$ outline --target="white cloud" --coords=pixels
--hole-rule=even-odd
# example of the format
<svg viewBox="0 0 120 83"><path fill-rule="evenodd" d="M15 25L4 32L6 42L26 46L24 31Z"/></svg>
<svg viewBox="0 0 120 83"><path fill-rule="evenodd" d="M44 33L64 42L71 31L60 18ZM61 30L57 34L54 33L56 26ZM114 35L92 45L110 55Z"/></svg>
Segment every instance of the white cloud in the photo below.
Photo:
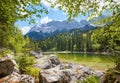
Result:
<svg viewBox="0 0 120 83"><path fill-rule="evenodd" d="M67 15L67 13L63 12L63 15Z"/></svg>
<svg viewBox="0 0 120 83"><path fill-rule="evenodd" d="M54 4L56 0L47 0L49 1L48 3L46 0L41 0L41 1L46 7L50 7L51 5L52 2L52 5L53 4ZM49 2L51 2L51 3L50 4Z"/></svg>
<svg viewBox="0 0 120 83"><path fill-rule="evenodd" d="M54 4L56 0L48 0L49 2L48 2L45 0L41 0L41 1L45 7L47 7L49 11L52 9L53 11L57 11L58 9L58 5L56 5L53 9L52 7L51 9L51 4ZM50 1L51 3L49 3Z"/></svg>
<svg viewBox="0 0 120 83"><path fill-rule="evenodd" d="M21 15L25 15L29 13L26 12L20 12Z"/></svg>
<svg viewBox="0 0 120 83"><path fill-rule="evenodd" d="M25 26L21 28L20 29L24 35L30 30L30 27L29 26Z"/></svg>
<svg viewBox="0 0 120 83"><path fill-rule="evenodd" d="M52 5L45 0L43 0L41 1L46 7L50 7Z"/></svg>
<svg viewBox="0 0 120 83"><path fill-rule="evenodd" d="M42 18L40 22L41 24L45 24L53 20L51 19L47 16L43 18Z"/></svg>

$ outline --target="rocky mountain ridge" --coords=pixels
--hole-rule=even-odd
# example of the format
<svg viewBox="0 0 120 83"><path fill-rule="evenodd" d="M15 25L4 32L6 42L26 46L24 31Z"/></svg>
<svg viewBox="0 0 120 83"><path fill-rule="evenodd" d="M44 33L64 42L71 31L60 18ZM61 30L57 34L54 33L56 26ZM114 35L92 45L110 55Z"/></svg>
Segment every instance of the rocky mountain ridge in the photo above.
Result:
<svg viewBox="0 0 120 83"><path fill-rule="evenodd" d="M92 23L85 20L81 20L80 22L76 21L70 21L72 22L64 21L53 21L46 23L48 24L36 25L30 29L28 33L25 35L28 36L32 39L34 40L38 40L46 38L57 35L57 34L61 33L68 32L74 29L74 30L77 29L78 29L83 32L86 31L92 30L96 28L96 26L92 24Z"/></svg>

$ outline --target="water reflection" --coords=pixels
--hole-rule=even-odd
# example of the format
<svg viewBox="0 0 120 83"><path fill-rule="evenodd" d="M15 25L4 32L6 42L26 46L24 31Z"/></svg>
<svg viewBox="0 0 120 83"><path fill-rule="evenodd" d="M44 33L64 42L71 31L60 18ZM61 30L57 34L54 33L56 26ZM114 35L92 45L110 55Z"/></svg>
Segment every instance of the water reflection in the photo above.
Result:
<svg viewBox="0 0 120 83"><path fill-rule="evenodd" d="M111 60L111 59L114 60L114 57L110 56L109 57L105 55L104 56L102 55L93 55L89 54L91 55L85 54L81 54L77 53L79 54L71 53L67 53L69 54L63 53L65 54L57 54L57 55L62 61L73 62L84 65L86 65L96 68L103 69L107 69L109 67L113 67L114 66L114 62L112 61Z"/></svg>

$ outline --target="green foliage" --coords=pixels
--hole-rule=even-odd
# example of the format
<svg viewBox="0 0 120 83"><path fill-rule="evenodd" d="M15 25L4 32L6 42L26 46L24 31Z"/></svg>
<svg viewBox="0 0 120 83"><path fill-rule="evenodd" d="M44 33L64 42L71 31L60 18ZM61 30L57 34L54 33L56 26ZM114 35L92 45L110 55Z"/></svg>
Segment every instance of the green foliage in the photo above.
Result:
<svg viewBox="0 0 120 83"><path fill-rule="evenodd" d="M16 29L14 35L14 37L10 37L9 39L11 40L9 40L11 47L10 45L10 49L11 49L16 53L18 53L22 51L23 49L23 45L24 47L26 43L27 43L25 39L24 40L24 36L23 36L21 31L17 28L14 29Z"/></svg>
<svg viewBox="0 0 120 83"><path fill-rule="evenodd" d="M103 79L103 83L119 83L120 81L119 77L120 75L120 56L118 56L120 55L116 56L115 63L115 67L107 70L105 74Z"/></svg>
<svg viewBox="0 0 120 83"><path fill-rule="evenodd" d="M6 56L7 56L7 54L11 53L11 50L3 48L1 49L0 50L0 58Z"/></svg>
<svg viewBox="0 0 120 83"><path fill-rule="evenodd" d="M52 3L52 7L56 7L57 4L57 7L61 10L62 10L68 14L68 19L72 19L80 15L88 15L89 17L89 19L96 17L100 15L105 11L107 10L108 11L112 13L116 14L120 12L120 3L118 1L110 0L102 0L104 1L96 0L91 0L93 1L89 0L56 0L56 2L54 3L51 2L53 1L47 0Z"/></svg>
<svg viewBox="0 0 120 83"><path fill-rule="evenodd" d="M53 51L67 51L65 50L70 51L82 51L83 49L83 44L82 46L83 42L82 39L83 41L83 36L81 31L77 30L78 31L72 31L69 33L70 32L66 33L62 33L57 35L53 37L51 37L47 39L41 40L34 43L37 43L39 49L40 48L42 49L40 50L46 51L50 51L48 50Z"/></svg>
<svg viewBox="0 0 120 83"><path fill-rule="evenodd" d="M120 71L118 71L114 69L108 69L110 70L106 71L106 74L104 76L103 83L119 83L120 81L119 79Z"/></svg>
<svg viewBox="0 0 120 83"><path fill-rule="evenodd" d="M10 20L15 22L17 20L24 20L29 17L31 17L31 15L33 15L37 17L41 17L41 13L46 13L47 9L44 8L40 2L42 1L40 0L26 0L28 1L24 0L1 0L0 3L0 9L1 13L0 11L0 16L5 16L3 18L8 21L10 21ZM8 14L9 18L6 18Z"/></svg>
<svg viewBox="0 0 120 83"><path fill-rule="evenodd" d="M25 67L25 73L30 75L36 78L38 78L40 70L41 69L33 67L31 66L27 66L29 67Z"/></svg>
<svg viewBox="0 0 120 83"><path fill-rule="evenodd" d="M10 42L10 39L8 38L13 37L14 31L14 27L13 27L11 22L10 26L8 23L0 23L0 47L4 47L8 48L10 44L9 40ZM2 22L1 20L0 22ZM1 15L1 17L2 17L2 16ZM9 27L9 28L8 29L8 27Z"/></svg>
<svg viewBox="0 0 120 83"><path fill-rule="evenodd" d="M100 44L99 43L96 43L92 44L93 51L94 50L99 50L100 46Z"/></svg>
<svg viewBox="0 0 120 83"><path fill-rule="evenodd" d="M78 50L77 49L77 45L75 43L74 47L74 51Z"/></svg>
<svg viewBox="0 0 120 83"><path fill-rule="evenodd" d="M92 51L92 46L91 35L91 31L89 32L84 33L79 30L74 30L70 32L61 33L55 36L47 38L48 39L45 39L35 42L36 44L37 42L38 48L41 48L41 50L46 51Z"/></svg>
<svg viewBox="0 0 120 83"><path fill-rule="evenodd" d="M120 37L119 39L120 35L120 27L115 27L115 23L116 24L114 21L111 25L107 25L104 27L99 29L99 28L93 31L92 34L92 41L94 49L97 50L111 52L119 52L120 50L120 42L119 44L120 40Z"/></svg>
<svg viewBox="0 0 120 83"><path fill-rule="evenodd" d="M67 51L65 50L72 51L86 51L91 52L89 51L106 52L118 52L119 54L120 50L120 29L119 25L116 29L116 26L119 24L120 24L118 20L117 22L113 22L109 25L106 25L100 28L98 28L94 30L87 32L84 33L78 30L74 30L70 32L66 32L61 34L59 34L53 37L50 37L46 39L35 42L33 43L38 43L34 45L39 45L35 47L41 48L44 51L50 51L48 50L57 51ZM116 25L114 24L118 23L117 25ZM119 18L120 20L120 17Z"/></svg>
<svg viewBox="0 0 120 83"><path fill-rule="evenodd" d="M39 73L40 72L40 68L37 68L33 66L36 62L34 57L32 57L28 55L22 54L24 55L16 56L16 60L18 64L20 72L23 74L23 73L26 74L30 75L31 76L35 77L35 81L39 82L38 81Z"/></svg>
<svg viewBox="0 0 120 83"><path fill-rule="evenodd" d="M116 65L116 71L117 69L120 73L120 56L117 56L115 61Z"/></svg>
<svg viewBox="0 0 120 83"><path fill-rule="evenodd" d="M84 80L81 82L80 83L99 83L99 78L97 76L89 76L86 80ZM79 82L78 83L79 83Z"/></svg>
<svg viewBox="0 0 120 83"><path fill-rule="evenodd" d="M19 65L19 70L20 68L21 73L25 73L26 71L27 66L28 67L32 67L34 63L35 65L35 62L36 64L35 59L34 57L30 57L30 56L23 54L25 55L22 55L16 58L17 61Z"/></svg>
<svg viewBox="0 0 120 83"><path fill-rule="evenodd" d="M25 38L26 42L26 45L24 47L24 51L28 52L32 50L39 50L40 51L42 49L38 47L38 43L36 43L36 42L29 39L29 37L27 37Z"/></svg>
<svg viewBox="0 0 120 83"><path fill-rule="evenodd" d="M22 41L23 39L21 35L20 34L21 32L17 30L16 31L16 27L14 27L15 22L18 20L26 20L30 22L30 23L34 22L33 20L35 19L31 19L31 21L28 19L26 18L33 16L40 17L41 15L41 13L47 13L47 9L43 7L41 3L39 2L42 0L0 0L0 47L10 48L11 50L11 48L17 52L21 50L23 45L22 46ZM17 36L18 37L20 37L19 41L18 39ZM19 43L21 44L18 44Z"/></svg>

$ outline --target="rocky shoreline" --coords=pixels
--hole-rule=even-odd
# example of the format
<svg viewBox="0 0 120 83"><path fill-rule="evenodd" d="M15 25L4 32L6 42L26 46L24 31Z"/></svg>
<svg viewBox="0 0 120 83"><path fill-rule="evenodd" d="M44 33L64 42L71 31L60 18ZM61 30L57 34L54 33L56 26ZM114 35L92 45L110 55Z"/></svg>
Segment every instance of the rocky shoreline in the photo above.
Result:
<svg viewBox="0 0 120 83"><path fill-rule="evenodd" d="M84 66L74 63L60 62L60 61L57 56L53 55L49 55L45 56L43 55L39 55L39 57L36 57L37 64L34 64L34 67L40 68L39 77L38 76L39 80L39 83L75 83L80 82L87 79L88 77L93 76L97 76L99 79L99 83L102 83L103 75L104 77L104 72L102 71L97 71L99 70L96 71L89 67ZM26 74L20 74L20 72L18 68L18 66L12 55L8 54L7 56L1 58L0 61L0 83L7 83L5 82L10 83L35 83L35 78Z"/></svg>
<svg viewBox="0 0 120 83"><path fill-rule="evenodd" d="M41 69L39 77L39 81L41 81L38 83L76 83L78 81L82 81L86 79L91 76L97 76L99 79L99 83L102 83L102 79L104 75L104 72L102 71L97 70L95 71L91 69L91 68L76 64L77 63L73 63L61 62L60 61L57 57L58 56L52 55L48 56L44 56L40 58L37 59L38 62L39 63L34 66L41 68L39 69Z"/></svg>

